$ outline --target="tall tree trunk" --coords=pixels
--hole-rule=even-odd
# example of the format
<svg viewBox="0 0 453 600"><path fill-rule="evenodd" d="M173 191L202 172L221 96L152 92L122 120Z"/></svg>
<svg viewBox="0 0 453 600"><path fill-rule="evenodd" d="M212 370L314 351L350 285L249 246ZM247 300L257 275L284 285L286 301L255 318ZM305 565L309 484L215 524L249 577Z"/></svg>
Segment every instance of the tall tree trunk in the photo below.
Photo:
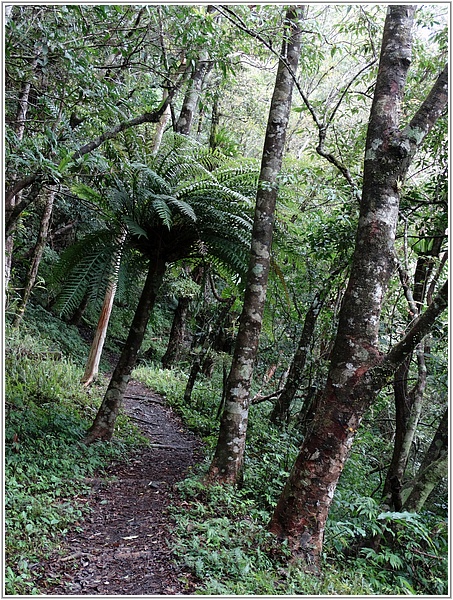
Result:
<svg viewBox="0 0 453 600"><path fill-rule="evenodd" d="M169 340L166 351L162 357L161 361L163 369L168 369L178 361L184 339L186 330L186 322L190 301L190 297L178 297L178 305L174 312L174 316L170 333Z"/></svg>
<svg viewBox="0 0 453 600"><path fill-rule="evenodd" d="M293 553L302 556L309 563L319 567L325 525L335 490L361 419L380 389L431 326L434 318L445 308L447 300L445 285L438 302L429 307L399 344L384 358L378 348L378 334L381 310L390 277L394 269L394 244L399 208L399 193L411 161L417 149L447 104L447 70L443 71L424 103L405 129L399 130L400 107L411 56L411 36L415 7L391 5L388 9L384 28L380 62L366 140L362 199L350 278L339 317L339 323L327 379L310 431L306 435L299 454L272 517L269 529L281 538L286 538Z"/></svg>
<svg viewBox="0 0 453 600"><path fill-rule="evenodd" d="M29 104L29 98L31 87L31 81L32 77L30 76L28 81L23 84L19 98L16 119L16 135L18 142L22 141L25 131L26 120ZM7 290L11 275L11 271L14 242L14 231L7 232L5 243L5 290ZM5 220L13 211L17 203L19 203L21 198L21 190L12 196L5 195ZM36 56L33 60L31 66L31 71L34 72L36 68L38 57Z"/></svg>
<svg viewBox="0 0 453 600"><path fill-rule="evenodd" d="M191 77L189 81L189 86L186 92L180 114L175 126L176 132L187 135L191 132L194 117L198 104L201 92L203 81L212 69L213 63L208 60L206 53L202 53L199 60L196 63Z"/></svg>
<svg viewBox="0 0 453 600"><path fill-rule="evenodd" d="M261 328L269 271L275 209L278 187L277 178L281 168L294 81L286 66L288 64L293 73L296 72L300 53L301 33L299 25L300 8L292 7L287 10L285 21L285 33L269 115L263 151L255 211L250 258L243 306L232 364L226 385L225 404L221 420L220 431L216 450L209 472L210 481L227 482L235 482L240 478L242 470L250 399L250 388Z"/></svg>
<svg viewBox="0 0 453 600"><path fill-rule="evenodd" d="M126 238L126 230L118 238L117 250L113 259L111 268L112 270L105 294L104 300L101 308L100 315L86 365L84 374L81 380L85 387L89 386L97 375L99 370L99 366L107 331L117 287L118 277L123 249L124 242Z"/></svg>
<svg viewBox="0 0 453 600"><path fill-rule="evenodd" d="M406 499L403 504L403 508L411 512L420 512L429 496L434 489L437 483L444 477L448 477L448 409L446 409L439 424L438 428L432 442L425 455L414 482Z"/></svg>
<svg viewBox="0 0 453 600"><path fill-rule="evenodd" d="M423 404L427 372L425 358L425 345L423 341L416 349L417 365L417 381L410 391L408 387L408 383L412 354L408 356L396 371L393 384L395 407L395 436L392 457L385 480L383 491L383 502L395 510L400 510L402 503L400 493L412 443L415 435ZM419 314L427 293L429 281L435 264L434 258L439 255L443 241L443 231L440 235L434 238L432 248L428 255L423 255L418 258L414 274L413 292L410 291L408 274L399 266L400 277L409 307L409 320Z"/></svg>
<svg viewBox="0 0 453 600"><path fill-rule="evenodd" d="M293 358L285 385L274 406L270 416L270 421L275 424L287 422L289 418L289 411L290 407L301 381L308 353L315 329L318 317L330 288L330 283L317 292L305 316L303 328L296 352Z"/></svg>
<svg viewBox="0 0 453 600"><path fill-rule="evenodd" d="M213 61L210 61L207 52L202 51L194 66L184 98L182 107L178 118L174 125L175 131L182 134L187 135L191 132L194 117L198 104L203 84L213 67ZM209 4L205 10L209 14L215 12L215 7Z"/></svg>
<svg viewBox="0 0 453 600"><path fill-rule="evenodd" d="M23 318L28 301L36 281L39 267L46 244L50 225L56 191L54 186L47 193L43 214L41 218L40 228L37 239L22 296L22 299L17 309L14 320L13 325L15 327L19 326Z"/></svg>
<svg viewBox="0 0 453 600"><path fill-rule="evenodd" d="M90 444L97 440L110 440L113 436L115 422L122 403L124 394L137 358L145 333L147 324L165 273L165 263L162 259L150 260L147 277L130 329L126 342L109 384L101 405L93 423L87 433L84 442Z"/></svg>

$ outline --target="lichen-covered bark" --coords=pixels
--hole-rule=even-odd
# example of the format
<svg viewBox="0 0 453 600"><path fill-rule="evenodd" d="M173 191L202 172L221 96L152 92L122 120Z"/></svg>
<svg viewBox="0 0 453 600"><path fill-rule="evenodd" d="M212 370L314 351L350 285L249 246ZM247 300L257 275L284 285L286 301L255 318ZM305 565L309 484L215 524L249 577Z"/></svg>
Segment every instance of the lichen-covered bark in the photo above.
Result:
<svg viewBox="0 0 453 600"><path fill-rule="evenodd" d="M284 64L289 64L292 71L296 72L300 53L301 34L298 22L301 9L292 7L286 12L285 27L285 38L277 72L273 96L271 102L261 164L259 183L256 200L250 259L244 301L231 369L227 380L225 405L221 420L218 442L209 473L210 479L222 482L237 482L242 470L250 399L249 394L254 364L258 346L267 287L275 210L278 188L278 177L281 167L294 83L292 76Z"/></svg>
<svg viewBox="0 0 453 600"><path fill-rule="evenodd" d="M356 431L366 410L372 403L378 390L420 340L418 335L433 315L429 308L427 318L419 322L419 331L410 336L386 362L378 350L378 329L383 300L394 265L394 244L398 215L400 189L415 150L414 141L399 130L400 109L405 81L411 58L411 31L415 6L389 6L384 28L379 68L366 141L362 199L351 273L339 317L339 323L326 385L320 399L312 425L304 440L301 450L273 514L269 527L278 537L287 539L293 552L302 556L310 563L319 564L325 524L338 480L343 468ZM446 86L439 78L429 97L433 114L438 114L447 105ZM427 111L422 134L417 141L419 145L430 128L432 112ZM384 362L385 366L375 379L376 368ZM419 110L426 110L426 101Z"/></svg>
<svg viewBox="0 0 453 600"><path fill-rule="evenodd" d="M159 289L165 272L165 263L162 259L150 260L148 272L144 287L138 303L125 345L112 376L98 413L84 440L87 445L97 440L110 440L113 435L115 423L131 373L134 367L144 336L147 324Z"/></svg>

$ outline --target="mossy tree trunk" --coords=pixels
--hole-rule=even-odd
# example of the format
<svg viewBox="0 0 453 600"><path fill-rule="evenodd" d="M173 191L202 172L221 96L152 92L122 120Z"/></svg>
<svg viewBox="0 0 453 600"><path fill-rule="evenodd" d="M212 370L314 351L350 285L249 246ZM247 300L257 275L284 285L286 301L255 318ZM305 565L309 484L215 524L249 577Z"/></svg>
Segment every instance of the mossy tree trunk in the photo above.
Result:
<svg viewBox="0 0 453 600"><path fill-rule="evenodd" d="M300 53L301 33L299 25L300 9L296 7L290 7L286 13L285 24L285 37L277 72L273 96L271 102L263 151L255 210L250 259L243 306L231 369L226 383L225 404L222 416L218 441L215 453L209 472L209 480L220 482L236 482L240 477L242 472L250 398L249 394L261 328L268 279L275 210L278 188L278 177L281 167L291 103L294 80L291 74L296 72ZM293 72L288 71L286 63Z"/></svg>
<svg viewBox="0 0 453 600"><path fill-rule="evenodd" d="M97 440L110 440L113 436L115 422L122 403L124 394L137 358L145 333L147 324L156 300L157 294L162 282L166 267L165 263L162 259L150 260L146 281L138 303L126 342L109 384L101 405L95 419L84 440L87 445Z"/></svg>
<svg viewBox="0 0 453 600"><path fill-rule="evenodd" d="M269 527L280 539L287 539L292 552L318 568L321 555L325 525L335 490L363 415L398 366L414 349L446 306L448 294L444 285L441 295L424 313L401 342L384 357L378 350L378 336L381 310L389 280L395 268L394 243L398 219L400 190L415 152L447 105L447 69L443 71L424 103L406 127L400 131L400 110L407 73L411 62L412 30L415 6L390 5L384 27L379 68L371 110L366 143L361 207L350 277L339 317L339 323L327 378L313 421L272 517Z"/></svg>

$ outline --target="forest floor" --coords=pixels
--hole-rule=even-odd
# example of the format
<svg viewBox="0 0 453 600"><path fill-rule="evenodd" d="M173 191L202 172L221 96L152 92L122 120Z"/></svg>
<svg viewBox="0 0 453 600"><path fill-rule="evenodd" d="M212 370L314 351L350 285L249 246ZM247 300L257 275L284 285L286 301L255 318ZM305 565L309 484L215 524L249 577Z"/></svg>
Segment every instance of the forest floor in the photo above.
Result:
<svg viewBox="0 0 453 600"><path fill-rule="evenodd" d="M39 569L42 573L41 594L53 595L177 595L194 593L195 584L191 575L178 569L172 560L171 541L172 519L167 507L181 501L174 487L177 482L183 480L190 467L200 459L201 443L193 434L185 429L178 418L165 403L164 399L139 382L131 381L127 389L124 404L124 409L150 441L150 446L141 448L140 454L124 462L114 462L101 476L88 480L92 491L81 499L90 509L84 520L68 532L60 547ZM49 578L56 583L49 584Z"/></svg>

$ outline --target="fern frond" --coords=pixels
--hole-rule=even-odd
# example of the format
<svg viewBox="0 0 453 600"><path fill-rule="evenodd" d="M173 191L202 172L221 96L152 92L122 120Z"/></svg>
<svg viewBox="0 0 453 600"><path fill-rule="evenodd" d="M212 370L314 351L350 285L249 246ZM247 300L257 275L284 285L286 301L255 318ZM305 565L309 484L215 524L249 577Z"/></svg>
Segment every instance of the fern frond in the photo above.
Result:
<svg viewBox="0 0 453 600"><path fill-rule="evenodd" d="M246 246L239 246L235 240L231 240L209 234L205 236L204 241L209 248L210 256L218 261L229 271L230 275L236 273L240 274L242 278L245 277L248 268L249 250Z"/></svg>
<svg viewBox="0 0 453 600"><path fill-rule="evenodd" d="M137 280L140 273L144 272L147 268L149 262L143 258L143 256L136 251L129 248L125 247L121 257L120 267L118 272L116 298L121 302L126 303L136 301L136 291L135 286L131 285L131 282Z"/></svg>
<svg viewBox="0 0 453 600"><path fill-rule="evenodd" d="M106 288L108 284L112 261L115 252L113 245L110 245L95 249L91 252L86 254L77 264L64 282L62 290L54 307L58 314L63 315L69 314L77 308L87 291L90 297L91 301L96 300L104 295Z"/></svg>
<svg viewBox="0 0 453 600"><path fill-rule="evenodd" d="M134 170L142 176L142 186L146 189L154 192L154 193L171 195L172 190L171 186L166 180L147 165L139 162L135 162L130 165Z"/></svg>
<svg viewBox="0 0 453 600"><path fill-rule="evenodd" d="M171 184L173 188L185 181L202 178L207 179L211 178L212 162L209 158L210 151L191 138L180 134L168 133L164 136L160 151L157 156L153 159L152 166L165 180Z"/></svg>
<svg viewBox="0 0 453 600"><path fill-rule="evenodd" d="M129 232L133 235L139 237L143 237L148 238L146 231L138 224L136 220L128 215L123 215L123 220L126 225Z"/></svg>
<svg viewBox="0 0 453 600"><path fill-rule="evenodd" d="M157 197L153 200L151 204L153 209L159 217L163 225L164 225L170 230L173 222L173 218L171 210L168 203L162 198Z"/></svg>
<svg viewBox="0 0 453 600"><path fill-rule="evenodd" d="M110 244L114 235L110 230L104 229L89 234L65 250L60 257L59 261L54 267L49 278L49 284L53 287L60 285L69 275L76 265L88 255L96 252L101 248Z"/></svg>
<svg viewBox="0 0 453 600"><path fill-rule="evenodd" d="M76 196L82 200L89 203L91 208L104 214L104 218L111 219L115 219L115 208L111 203L109 194L103 195L87 185L82 183L78 184L74 184L71 188L71 192Z"/></svg>
<svg viewBox="0 0 453 600"><path fill-rule="evenodd" d="M256 165L250 165L246 166L238 166L222 168L215 171L215 176L217 181L231 189L240 190L241 195L248 197L255 197L258 185L259 175L259 171Z"/></svg>
<svg viewBox="0 0 453 600"><path fill-rule="evenodd" d="M194 222L197 221L197 217L192 206L188 203L182 200L174 198L168 202L176 208L179 212L185 216L190 220Z"/></svg>

